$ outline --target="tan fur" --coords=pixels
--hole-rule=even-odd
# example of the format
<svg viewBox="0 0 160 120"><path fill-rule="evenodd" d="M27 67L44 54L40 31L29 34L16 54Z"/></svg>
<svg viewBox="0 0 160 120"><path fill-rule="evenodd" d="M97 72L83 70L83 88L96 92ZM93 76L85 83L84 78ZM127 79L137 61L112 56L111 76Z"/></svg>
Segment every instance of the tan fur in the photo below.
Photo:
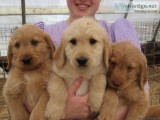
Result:
<svg viewBox="0 0 160 120"><path fill-rule="evenodd" d="M54 81L49 81L49 85L48 89L51 97L47 105L46 115L49 119L54 120L59 120L64 117L65 99L66 101L67 93L67 87L71 85L71 84L78 76L82 76L83 77L83 81L81 85L76 94L78 95L82 95L89 91L89 104L91 108L92 111L99 111L102 102L106 84L105 72L105 64L107 68L108 66L108 60L109 56L111 53L111 48L105 31L101 27L98 22L91 18L84 17L76 20L69 26L67 30L63 33L61 42L54 55L54 63L53 68L55 73L54 77ZM84 57L88 59L86 66L83 66L81 68L76 60L81 57ZM95 44L93 39L97 40L96 41ZM105 62L107 63L104 63L104 55L105 57Z"/></svg>
<svg viewBox="0 0 160 120"><path fill-rule="evenodd" d="M140 50L130 43L131 42L123 41L125 42L121 42L113 43L112 48L112 54L110 60L110 64L108 76L108 84L109 86L106 91L103 103L101 109L99 117L99 120L115 120L118 105L122 105L124 104L128 105L129 110L127 115L126 120L137 120L141 118L145 115L147 108L148 102L144 88L144 84L146 83L147 77L147 62L145 57Z"/></svg>
<svg viewBox="0 0 160 120"><path fill-rule="evenodd" d="M148 119L152 119L159 120L160 118L160 105L156 105L154 106L150 106L145 117L146 120Z"/></svg>
<svg viewBox="0 0 160 120"><path fill-rule="evenodd" d="M3 93L6 101L9 107L10 112L11 116L11 120L47 120L44 116L44 111L49 98L46 87L47 85L48 80L51 79L52 65L53 53L55 49L51 39L49 35L42 30L33 25L26 24L16 30L11 39L9 43L8 50L8 68L10 69L9 73L8 78L4 87ZM29 108L32 109L31 113L28 112Z"/></svg>

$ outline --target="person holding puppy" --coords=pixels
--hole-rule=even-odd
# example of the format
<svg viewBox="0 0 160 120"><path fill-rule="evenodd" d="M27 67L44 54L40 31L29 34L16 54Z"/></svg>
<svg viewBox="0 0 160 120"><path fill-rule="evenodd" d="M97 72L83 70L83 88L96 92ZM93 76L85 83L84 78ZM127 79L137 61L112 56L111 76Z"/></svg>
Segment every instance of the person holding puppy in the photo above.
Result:
<svg viewBox="0 0 160 120"><path fill-rule="evenodd" d="M56 47L59 45L61 36L63 32L69 25L71 23L76 19L85 16L90 16L96 19L95 15L100 5L101 0L66 0L69 11L70 12L69 17L67 20L59 22L60 23L44 26L46 25L42 22L37 23L36 26L37 26L43 29L50 34L51 37L54 42ZM84 119L88 117L91 113L88 104L87 105L88 99L88 94L86 93L85 95L81 96L76 96L76 91L79 87L80 86L83 79L84 78L78 77L74 82L68 89L68 98L66 102L65 117L65 119ZM110 42L115 42L125 40L129 40L133 43L140 49L140 44L138 39L136 35L136 32L131 23L125 19L120 19L115 22L109 26L105 21L101 20L97 20L97 21L104 29L108 34ZM124 105L125 106L120 106L118 109L117 115L117 120L124 120L127 114L128 108L128 107ZM149 86L147 85L149 84L145 85L146 90L148 93Z"/></svg>

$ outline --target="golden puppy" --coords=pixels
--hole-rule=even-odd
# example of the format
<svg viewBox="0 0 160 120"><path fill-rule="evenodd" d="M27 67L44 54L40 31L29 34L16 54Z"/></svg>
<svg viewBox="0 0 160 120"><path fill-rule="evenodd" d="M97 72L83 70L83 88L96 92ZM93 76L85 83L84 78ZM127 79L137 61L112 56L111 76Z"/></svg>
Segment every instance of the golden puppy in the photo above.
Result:
<svg viewBox="0 0 160 120"><path fill-rule="evenodd" d="M89 91L89 104L92 111L99 111L103 99L103 95L105 91L106 81L105 72L106 74L105 65L108 67L108 60L110 53L111 48L105 31L101 27L98 22L91 18L86 17L75 20L70 26L69 26L67 30L63 33L61 42L58 48L55 52L54 56L53 69L55 73L53 81L49 81L48 88L48 90L50 94L50 99L47 105L46 114L47 118L53 120L59 120L64 117L65 99L66 101L67 93L67 87L71 85L71 84L78 76L82 76L83 77L83 81L81 85L76 94L78 95L82 95ZM104 58L106 58L106 59L104 64Z"/></svg>
<svg viewBox="0 0 160 120"><path fill-rule="evenodd" d="M109 88L106 90L103 103L100 111L99 120L115 120L116 113L117 111L118 105L122 105L124 104L128 105L129 110L127 115L126 120L137 120L145 115L147 108L148 101L147 100L146 94L144 88L144 84L146 83L147 79L147 62L145 57L140 50L130 43L131 42L123 41L125 42L121 42L113 43L112 48L112 54L110 58L110 62L109 71L107 75L108 77L108 84Z"/></svg>
<svg viewBox="0 0 160 120"><path fill-rule="evenodd" d="M11 116L11 120L45 120L44 113L45 108L49 98L46 87L47 83L51 76L50 75L52 71L52 59L53 55L52 55L55 49L51 39L49 35L42 30L33 25L23 25L23 26L17 29L11 38L8 48L8 68L10 69L9 73L8 78L4 87L4 96L9 107L10 112Z"/></svg>

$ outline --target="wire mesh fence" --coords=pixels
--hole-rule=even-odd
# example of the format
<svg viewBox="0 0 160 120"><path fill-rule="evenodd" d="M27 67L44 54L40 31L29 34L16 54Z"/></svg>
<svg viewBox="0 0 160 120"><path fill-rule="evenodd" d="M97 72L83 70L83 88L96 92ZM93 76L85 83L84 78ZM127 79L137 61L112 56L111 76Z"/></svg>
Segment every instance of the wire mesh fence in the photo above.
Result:
<svg viewBox="0 0 160 120"><path fill-rule="evenodd" d="M150 103L152 106L156 105L160 105L160 66L158 65L159 66L154 65L154 66L148 68L149 70L149 76L148 80L149 78L150 92Z"/></svg>
<svg viewBox="0 0 160 120"><path fill-rule="evenodd" d="M0 56L6 56L7 54L7 49L9 40L12 34L15 30L17 27L18 26L12 25L0 25Z"/></svg>
<svg viewBox="0 0 160 120"><path fill-rule="evenodd" d="M138 34L138 36L141 42L141 48L143 52L146 56L147 58L148 66L159 65L160 65L160 29L158 28L160 25L160 24L159 20L156 20L152 21L135 21L134 24Z"/></svg>
<svg viewBox="0 0 160 120"><path fill-rule="evenodd" d="M160 30L159 25L160 27L160 21L158 20L151 20L149 21L133 21L135 27L137 31L137 36L138 34L139 39L141 42L141 47L142 51L146 56L148 64L149 77L148 77L150 88L150 104L153 105L160 105Z"/></svg>
<svg viewBox="0 0 160 120"><path fill-rule="evenodd" d="M9 115L9 110L7 104L6 104L2 95L3 86L5 82L6 79L4 78L2 79L1 77L0 82L0 120L11 120L10 113Z"/></svg>
<svg viewBox="0 0 160 120"><path fill-rule="evenodd" d="M6 73L7 69L6 71L7 63L7 56L6 58L7 54L8 44L11 36L14 31L16 30L17 26L15 25L0 25L0 78L5 78Z"/></svg>
<svg viewBox="0 0 160 120"><path fill-rule="evenodd" d="M148 77L150 88L150 105L154 106L155 105L160 105L160 28L158 31L155 38L155 32L158 24L158 20L152 20L148 21L132 21L133 24L137 31L137 34L139 39L141 43L141 47L144 54L146 55L148 63L149 77ZM14 32L18 25L13 26L5 25L0 26L0 67L4 69L0 70L0 120L10 120L10 117L8 108L4 101L3 97L2 96L2 92L3 86L5 82L6 78L6 74L5 69L7 61L6 57L7 53L7 48L9 40L13 32ZM3 74L1 76L1 70ZM154 37L154 42L153 40Z"/></svg>
<svg viewBox="0 0 160 120"><path fill-rule="evenodd" d="M8 106L6 104L2 95L3 86L6 80L6 75L7 75L6 71L7 61L7 56L6 58L7 54L8 44L11 36L13 32L14 32L17 27L18 26L10 25L0 25L0 120L10 120L10 116Z"/></svg>

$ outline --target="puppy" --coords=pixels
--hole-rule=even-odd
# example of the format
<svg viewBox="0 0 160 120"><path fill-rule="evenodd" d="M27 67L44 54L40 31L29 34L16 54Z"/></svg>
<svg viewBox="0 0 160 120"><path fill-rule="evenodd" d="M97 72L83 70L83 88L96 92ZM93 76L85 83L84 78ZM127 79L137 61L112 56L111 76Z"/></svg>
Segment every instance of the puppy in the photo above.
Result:
<svg viewBox="0 0 160 120"><path fill-rule="evenodd" d="M51 79L53 54L55 48L49 35L42 30L33 25L26 24L16 30L11 39L9 43L8 50L8 68L10 69L9 73L8 78L4 87L3 93L6 101L9 107L10 112L11 116L11 120L45 120L44 113L45 108L49 98L46 87L47 85L48 80Z"/></svg>
<svg viewBox="0 0 160 120"><path fill-rule="evenodd" d="M106 84L106 79L105 75L106 73L105 66L108 67L108 61L111 50L111 47L109 43L108 38L105 31L101 27L97 21L92 18L86 17L75 20L65 31L62 36L61 42L59 46L56 50L54 54L53 70L55 73L53 81L49 81L48 86L48 90L50 94L50 99L47 105L46 110L46 115L49 120L61 120L64 116L65 103L67 96L67 87L71 85L74 80L79 76L83 76L83 81L81 85L76 94L78 95L82 95L89 91L89 104L92 111L99 111L102 102ZM105 63L103 62L105 57Z"/></svg>
<svg viewBox="0 0 160 120"><path fill-rule="evenodd" d="M126 41L122 42L112 43L112 54L110 58L110 64L109 71L107 75L108 79L108 86L104 96L104 100L100 111L99 120L115 120L115 118L117 111L118 105L120 106L124 104L128 105L128 113L126 117L126 120L137 120L141 118L145 115L147 108L148 102L146 94L144 88L144 84L146 83L147 79L147 63L146 58L139 49L135 47L132 43Z"/></svg>

